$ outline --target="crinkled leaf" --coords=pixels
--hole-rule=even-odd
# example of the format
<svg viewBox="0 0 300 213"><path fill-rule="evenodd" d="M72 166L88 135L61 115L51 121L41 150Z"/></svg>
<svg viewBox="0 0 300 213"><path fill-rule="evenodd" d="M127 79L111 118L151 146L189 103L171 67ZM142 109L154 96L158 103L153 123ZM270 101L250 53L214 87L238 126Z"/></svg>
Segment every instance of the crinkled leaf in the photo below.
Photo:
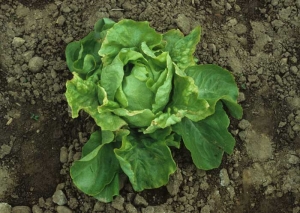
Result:
<svg viewBox="0 0 300 213"><path fill-rule="evenodd" d="M96 114L97 112L98 101L97 100L96 85L93 81L89 80L83 80L83 79L79 77L77 73L74 73L73 78L72 80L67 81L66 87L67 89L65 94L72 111L72 117L74 118L78 117L78 112L82 109L91 114Z"/></svg>
<svg viewBox="0 0 300 213"><path fill-rule="evenodd" d="M169 126L163 129L158 129L152 133L148 134L149 136L155 140L165 140L167 146L172 146L178 148L180 148L181 136L175 133L172 133L172 128Z"/></svg>
<svg viewBox="0 0 300 213"><path fill-rule="evenodd" d="M197 27L193 30L192 30L190 34L180 39L178 38L180 37L179 32L175 31L173 31L169 32L164 35L164 39L167 39L167 44L166 48L169 50L172 61L176 63L179 68L183 69L183 70L189 66L195 65L194 57L193 55L195 51L196 47L200 40L201 28ZM169 46L168 44L169 41Z"/></svg>
<svg viewBox="0 0 300 213"><path fill-rule="evenodd" d="M173 64L169 54L166 54L166 66L165 75L162 82L158 85L158 88L155 94L155 100L152 106L153 113L154 112L158 112L163 110L168 103L170 99L170 95L173 85L172 86L174 72L175 68L174 69ZM159 82L158 80L157 84Z"/></svg>
<svg viewBox="0 0 300 213"><path fill-rule="evenodd" d="M130 125L130 127L145 127L150 125L151 121L155 118L155 114L149 109L139 110L133 111L122 108L117 108L111 107L107 105L103 105L98 107L98 111L101 113L111 112L115 115L116 115L120 117Z"/></svg>
<svg viewBox="0 0 300 213"><path fill-rule="evenodd" d="M227 129L229 125L229 119L227 115L222 106L222 102L218 102L216 106L216 110L214 114L206 118L206 119L195 122L192 121L187 118L185 118L179 123L173 126L173 130L182 136L184 144L191 153L194 164L200 169L208 170L219 167L221 162L224 151L230 154L232 153L235 143L233 136L229 133Z"/></svg>
<svg viewBox="0 0 300 213"><path fill-rule="evenodd" d="M98 113L99 117L98 115L96 119L95 118L95 122L96 122L98 126L100 126L102 130L116 131L117 130L124 126L127 126L127 123L123 119L118 116L117 116L112 113L106 112L108 113Z"/></svg>
<svg viewBox="0 0 300 213"><path fill-rule="evenodd" d="M124 74L125 73L124 69L124 65L125 65L130 61L135 61L139 59L143 60L143 56L142 54L132 50L128 50L124 49L124 50L120 51L117 56L113 59L112 63L104 67L101 74L101 85L105 90L107 94L109 100L114 100L114 97L117 90L120 87L123 80Z"/></svg>
<svg viewBox="0 0 300 213"><path fill-rule="evenodd" d="M199 93L198 94L198 98L207 100L212 109L220 99L224 102L233 117L240 118L242 117L242 110L241 105L237 104L238 92L238 88L232 75L230 72L216 65L197 65L187 68L185 72L187 75L193 78L195 83L198 88Z"/></svg>
<svg viewBox="0 0 300 213"><path fill-rule="evenodd" d="M99 49L99 53L103 58L103 62L105 66L111 63L117 54L124 48L137 50L140 52L141 48L141 44L144 42L151 50L155 47L161 45L162 35L158 33L152 28L150 27L148 22L136 22L132 20L124 19L113 25L113 26L107 33L100 50Z"/></svg>
<svg viewBox="0 0 300 213"><path fill-rule="evenodd" d="M164 50L165 51L171 52L175 45L180 39L184 38L184 36L182 32L180 30L176 29L173 29L168 31L164 34L163 35L163 40L167 41L166 42L166 44Z"/></svg>
<svg viewBox="0 0 300 213"><path fill-rule="evenodd" d="M154 96L155 94L147 87L146 82L141 81L134 76L134 72L132 74L124 78L122 85L123 91L126 96L128 102L128 106L127 109L132 110L136 110L151 109L152 105L154 101Z"/></svg>
<svg viewBox="0 0 300 213"><path fill-rule="evenodd" d="M106 113L98 113L98 106L99 105L98 98L98 88L96 84L90 79L84 80L79 77L77 73L74 73L74 76L72 80L67 81L67 86L66 84L67 89L65 94L69 105L72 111L72 118L78 117L78 114L81 109L87 112L103 130L107 130L114 131L119 129L127 123L119 117L112 114L108 112Z"/></svg>
<svg viewBox="0 0 300 213"><path fill-rule="evenodd" d="M181 120L184 116L185 115L183 111L183 113L178 112L174 114L172 113L170 108L168 108L167 112L158 114L156 118L152 121L150 126L146 128L143 132L145 134L153 133L159 129L163 129L170 126L175 124L181 121Z"/></svg>
<svg viewBox="0 0 300 213"><path fill-rule="evenodd" d="M123 118L129 125L130 123L131 127L146 127L150 125L152 120L156 117L155 116L151 110L147 109L136 111L131 111L121 108L113 110L113 112L114 114L119 116Z"/></svg>
<svg viewBox="0 0 300 213"><path fill-rule="evenodd" d="M99 20L98 20L95 25L94 28L95 33L95 37L98 39L104 39L105 35L106 37L107 30L109 30L115 23L114 21L108 18L103 18Z"/></svg>
<svg viewBox="0 0 300 213"><path fill-rule="evenodd" d="M166 140L166 144L169 146L175 147L175 148L179 149L181 144L181 138L182 140L181 136L176 133L173 133L167 137Z"/></svg>
<svg viewBox="0 0 300 213"><path fill-rule="evenodd" d="M155 140L164 140L172 133L172 129L169 125L169 127L167 127L163 129L159 129L152 133L148 134L149 136Z"/></svg>
<svg viewBox="0 0 300 213"><path fill-rule="evenodd" d="M115 149L115 153L120 163L121 167L124 172L128 177L133 187L136 191L141 191L145 189L157 188L167 184L170 174L174 173L176 169L176 165L172 157L170 150L164 141L156 141L152 138L141 135L137 136L132 134L128 136L123 138L122 145L121 149Z"/></svg>
<svg viewBox="0 0 300 213"><path fill-rule="evenodd" d="M115 143L103 143L102 138L97 131L89 140L85 145L84 152L85 156L78 161L75 161L71 168L70 172L72 177L73 181L78 188L85 193L91 195L96 195L100 193L108 184L112 182L116 174L119 173L120 169L119 163L113 151L115 147ZM95 148L95 143L100 144Z"/></svg>
<svg viewBox="0 0 300 213"><path fill-rule="evenodd" d="M194 80L190 77L188 76L184 76L175 74L174 79L173 92L173 96L172 101L170 105L172 109L176 114L180 114L183 116L185 116L194 121L197 121L205 118L213 113L213 111L209 109L209 104L204 98L200 97L199 96L198 88L195 84Z"/></svg>
<svg viewBox="0 0 300 213"><path fill-rule="evenodd" d="M85 79L87 75L92 75L93 71L97 69L101 64L101 58L98 54L101 45L101 41L96 38L94 32L90 32L86 37L79 41L73 42L67 45L66 50L66 57L67 65L71 72L75 72L79 74L80 74L81 77Z"/></svg>

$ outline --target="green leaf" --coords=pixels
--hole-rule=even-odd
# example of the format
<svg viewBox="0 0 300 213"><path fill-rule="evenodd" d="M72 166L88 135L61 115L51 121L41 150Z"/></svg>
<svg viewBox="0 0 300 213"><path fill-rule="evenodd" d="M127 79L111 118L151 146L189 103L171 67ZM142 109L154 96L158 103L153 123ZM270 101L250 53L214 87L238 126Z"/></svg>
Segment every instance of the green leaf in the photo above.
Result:
<svg viewBox="0 0 300 213"><path fill-rule="evenodd" d="M190 34L180 39L181 35L178 31L170 31L165 34L164 37L167 41L166 49L169 51L173 62L175 62L179 68L184 69L190 66L195 65L194 57L193 55L196 49L196 45L200 42L201 27L197 27L193 30L192 30Z"/></svg>
<svg viewBox="0 0 300 213"><path fill-rule="evenodd" d="M99 133L100 132L95 132L89 140L85 145L83 149L84 157L77 161L73 164L70 171L73 181L78 188L85 193L89 195L96 195L100 193L106 186L112 182L115 175L119 173L120 169L119 163L113 151L117 143L103 143L102 138ZM96 143L98 146L96 147Z"/></svg>
<svg viewBox="0 0 300 213"><path fill-rule="evenodd" d="M206 118L206 119L195 122L192 121L187 118L182 119L182 122L177 124L173 126L173 130L182 136L184 144L191 153L192 158L195 165L200 169L208 170L219 167L221 163L222 158L224 151L230 154L232 154L235 143L234 139L227 129L229 125L229 121L228 117L226 113L222 107L222 103L218 102L216 106L216 110L214 114Z"/></svg>
<svg viewBox="0 0 300 213"><path fill-rule="evenodd" d="M98 113L96 118L95 121L96 122L98 126L100 126L102 130L114 131L118 130L123 127L128 125L127 124L126 121L125 121L121 118L120 117L115 115L112 113L106 112L108 113Z"/></svg>
<svg viewBox="0 0 300 213"><path fill-rule="evenodd" d="M155 100L153 104L152 105L152 109L154 113L161 111L165 108L168 103L170 99L170 95L172 90L173 84L173 80L174 72L175 68L174 67L171 59L169 55L170 54L165 54L166 60L164 61L166 61L165 75L163 75L164 73L161 74L162 80L162 82L161 83L158 79L154 85L158 88L155 94ZM155 85L156 83L157 85L157 86Z"/></svg>
<svg viewBox="0 0 300 213"><path fill-rule="evenodd" d="M167 184L170 174L174 173L176 169L176 165L172 157L170 150L164 141L157 141L149 137L142 135L134 135L132 134L128 136L123 138L122 145L121 149L115 149L115 153L120 163L121 167L124 172L128 177L135 191L141 191L145 189L157 188Z"/></svg>
<svg viewBox="0 0 300 213"><path fill-rule="evenodd" d="M177 114L182 117L184 116L194 121L198 121L205 118L213 113L213 110L209 108L210 106L209 104L203 97L199 96L198 88L195 84L194 80L191 77L182 75L175 74L174 79L173 92L173 96L172 101L169 106L172 108L174 114Z"/></svg>
<svg viewBox="0 0 300 213"><path fill-rule="evenodd" d="M94 28L95 34L95 38L100 39L104 39L108 30L116 23L114 21L108 18L103 18L99 20L98 20L95 25Z"/></svg>
<svg viewBox="0 0 300 213"><path fill-rule="evenodd" d="M128 106L127 109L130 110L139 110L150 109L152 108L152 104L154 101L154 92L153 92L147 87L146 82L142 81L141 81L134 76L134 72L133 71L130 75L124 78L122 86L124 94L125 94L128 102ZM135 66L134 69L139 69L139 67Z"/></svg>
<svg viewBox="0 0 300 213"><path fill-rule="evenodd" d="M240 119L242 116L242 110L241 105L237 104L238 92L238 88L235 82L234 78L230 72L216 65L196 65L198 66L193 66L186 69L186 74L194 79L195 85L197 85L199 93L198 94L198 98L207 100L212 110L216 104L221 99L225 104L233 117Z"/></svg>
<svg viewBox="0 0 300 213"><path fill-rule="evenodd" d="M102 64L101 59L101 58L98 54L98 52L101 46L101 41L96 38L94 32L92 32L82 39L83 40L73 42L67 45L66 50L66 57L67 65L71 72L77 72L81 77L85 79L87 75L89 76Z"/></svg>
<svg viewBox="0 0 300 213"><path fill-rule="evenodd" d="M119 195L120 186L119 179L119 175L120 174L116 173L113 179L109 184L104 187L102 191L95 195L93 195L93 197L102 202L107 203L113 201L113 197Z"/></svg>
<svg viewBox="0 0 300 213"><path fill-rule="evenodd" d="M113 141L114 139L114 133L111 131L96 131L92 133L89 140L88 139L88 143L86 143L82 150L82 158L89 154L90 153L100 145L103 144L109 143Z"/></svg>
<svg viewBox="0 0 300 213"><path fill-rule="evenodd" d="M113 26L108 32L98 53L103 57L103 62L105 66L111 63L115 57L123 48L136 50L136 51L140 52L143 41L152 51L156 47L160 45L162 40L162 35L158 33L152 28L150 27L148 22L137 22L132 20L124 19L113 25Z"/></svg>
<svg viewBox="0 0 300 213"><path fill-rule="evenodd" d="M173 133L166 138L166 143L168 146L172 146L178 149L180 148L181 142L181 138L182 140L181 136L176 133Z"/></svg>
<svg viewBox="0 0 300 213"><path fill-rule="evenodd" d="M163 35L163 41L164 39L166 41L166 45L164 49L164 51L166 51L171 52L175 45L180 39L184 38L184 36L182 32L180 30L176 29L173 29L168 31L164 34Z"/></svg>
<svg viewBox="0 0 300 213"><path fill-rule="evenodd" d="M73 65L78 59L79 53L81 48L81 44L80 41L76 41L78 42L72 42L67 45L66 50L66 62L69 69L72 72L76 71Z"/></svg>
<svg viewBox="0 0 300 213"><path fill-rule="evenodd" d="M169 126L163 129L158 129L156 130L152 133L148 134L149 136L155 140L162 140L166 141L166 145L175 147L179 149L180 148L181 136L180 136L177 134L172 132L172 128Z"/></svg>
<svg viewBox="0 0 300 213"><path fill-rule="evenodd" d="M68 80L66 86L67 89L65 94L72 111L72 118L74 118L78 117L78 112L82 109L83 109L87 112L93 114L97 113L97 108L98 104L96 90L96 85L93 81L89 80L84 80L76 73L72 74L74 75L72 80Z"/></svg>
<svg viewBox="0 0 300 213"><path fill-rule="evenodd" d="M73 79L68 81L66 85L67 89L65 94L69 105L71 108L72 114L72 118L78 117L78 114L81 109L90 114L90 116L94 119L98 126L100 126L103 130L107 130L114 131L119 129L123 126L127 125L125 121L109 112L105 113L98 113L98 106L99 105L98 98L98 87L91 79L83 80L77 73L73 73L74 75Z"/></svg>
<svg viewBox="0 0 300 213"><path fill-rule="evenodd" d="M167 112L163 113L157 114L157 117L152 121L150 126L146 128L143 132L145 134L153 133L158 130L161 129L163 129L170 126L175 124L181 121L185 114L180 112L174 113L176 114L171 113L171 109L169 108L168 107Z"/></svg>
<svg viewBox="0 0 300 213"><path fill-rule="evenodd" d="M114 97L117 90L121 85L122 83L125 71L124 70L124 66L130 61L135 61L139 59L144 60L142 54L132 50L128 50L124 49L119 52L117 56L113 59L112 63L106 66L104 66L101 75L101 85L105 90L107 94L108 99L110 100L114 100ZM123 88L124 90L124 85Z"/></svg>
<svg viewBox="0 0 300 213"><path fill-rule="evenodd" d="M129 127L146 127L150 125L155 116L152 111L148 109L133 111L128 110L121 108L113 110L112 111L113 113L121 117L131 126Z"/></svg>
<svg viewBox="0 0 300 213"><path fill-rule="evenodd" d="M155 140L165 140L172 132L172 128L169 126L163 129L159 129L152 133L148 134L149 136Z"/></svg>

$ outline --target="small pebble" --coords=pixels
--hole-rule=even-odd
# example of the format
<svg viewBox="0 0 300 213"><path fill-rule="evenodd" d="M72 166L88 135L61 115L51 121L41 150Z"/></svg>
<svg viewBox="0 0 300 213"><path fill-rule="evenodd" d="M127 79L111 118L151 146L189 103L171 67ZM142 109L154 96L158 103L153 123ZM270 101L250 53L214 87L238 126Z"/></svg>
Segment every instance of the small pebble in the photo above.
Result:
<svg viewBox="0 0 300 213"><path fill-rule="evenodd" d="M42 68L44 64L44 62L43 58L39 57L34 57L30 59L28 65L29 70L36 73L39 72Z"/></svg>
<svg viewBox="0 0 300 213"><path fill-rule="evenodd" d="M290 164L294 164L295 165L300 163L300 161L299 157L298 157L295 155L290 155L288 161Z"/></svg>
<svg viewBox="0 0 300 213"><path fill-rule="evenodd" d="M68 149L66 147L62 147L60 150L60 162L62 163L66 163L68 160Z"/></svg>
<svg viewBox="0 0 300 213"><path fill-rule="evenodd" d="M183 14L179 14L177 19L175 21L178 27L184 34L188 34L190 31L191 26L190 25L191 22L190 19Z"/></svg>
<svg viewBox="0 0 300 213"><path fill-rule="evenodd" d="M148 206L148 203L143 197L138 194L137 194L134 200L134 204L138 206Z"/></svg>
<svg viewBox="0 0 300 213"><path fill-rule="evenodd" d="M25 40L22 38L18 37L14 37L13 42L12 40L12 45L16 48L20 47L21 46L25 43Z"/></svg>
<svg viewBox="0 0 300 213"><path fill-rule="evenodd" d="M277 6L279 1L280 0L272 0L271 3L272 6Z"/></svg>
<svg viewBox="0 0 300 213"><path fill-rule="evenodd" d="M60 15L57 19L56 23L60 26L62 26L65 22L66 20L64 16L62 15Z"/></svg>
<svg viewBox="0 0 300 213"><path fill-rule="evenodd" d="M275 78L277 82L279 85L283 85L283 83L282 79L279 75L275 75Z"/></svg>
<svg viewBox="0 0 300 213"><path fill-rule="evenodd" d="M147 207L142 209L142 213L154 213L155 211L154 207L150 206Z"/></svg>
<svg viewBox="0 0 300 213"><path fill-rule="evenodd" d="M0 203L0 212L3 213L11 213L11 206L9 204L5 203Z"/></svg>
<svg viewBox="0 0 300 213"><path fill-rule="evenodd" d="M125 205L125 208L128 213L138 213L137 209L130 203L129 203Z"/></svg>
<svg viewBox="0 0 300 213"><path fill-rule="evenodd" d="M297 74L298 72L298 68L296 66L292 66L291 65L290 70L293 74Z"/></svg>
<svg viewBox="0 0 300 213"><path fill-rule="evenodd" d="M220 173L219 177L220 175L220 182L221 186L228 186L230 183L230 181L227 170L224 168L222 169L221 169Z"/></svg>
<svg viewBox="0 0 300 213"><path fill-rule="evenodd" d="M71 12L71 11L70 7L66 6L64 6L60 9L65 13L67 13Z"/></svg>
<svg viewBox="0 0 300 213"><path fill-rule="evenodd" d="M12 208L12 212L10 213L31 213L31 211L30 207L26 206L16 206Z"/></svg>
<svg viewBox="0 0 300 213"><path fill-rule="evenodd" d="M72 210L65 206L57 206L56 210L57 212L58 213L72 213Z"/></svg>
<svg viewBox="0 0 300 213"><path fill-rule="evenodd" d="M32 213L43 213L43 211L38 205L34 205L32 208Z"/></svg>
<svg viewBox="0 0 300 213"><path fill-rule="evenodd" d="M118 209L116 210L123 211L124 209L124 205L123 207L124 201L125 199L121 196L117 196L112 202L112 204L111 204L113 208Z"/></svg>
<svg viewBox="0 0 300 213"><path fill-rule="evenodd" d="M249 75L248 77L248 81L251 83L257 82L259 80L257 75Z"/></svg>
<svg viewBox="0 0 300 213"><path fill-rule="evenodd" d="M251 126L250 122L247 120L243 119L239 122L238 127L243 130L244 130Z"/></svg>
<svg viewBox="0 0 300 213"><path fill-rule="evenodd" d="M55 191L55 192L52 197L54 203L55 203L61 206L66 204L67 203L67 199L65 195L62 190L59 190Z"/></svg>
<svg viewBox="0 0 300 213"><path fill-rule="evenodd" d="M98 211L105 211L105 203L98 201L100 202L96 202L94 206L93 212Z"/></svg>

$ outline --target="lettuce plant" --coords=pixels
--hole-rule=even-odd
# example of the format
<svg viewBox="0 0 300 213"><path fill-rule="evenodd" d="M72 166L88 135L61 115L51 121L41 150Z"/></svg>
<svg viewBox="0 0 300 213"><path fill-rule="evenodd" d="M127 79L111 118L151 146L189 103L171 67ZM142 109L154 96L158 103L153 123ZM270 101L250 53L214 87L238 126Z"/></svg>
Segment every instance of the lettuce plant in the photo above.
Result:
<svg viewBox="0 0 300 213"><path fill-rule="evenodd" d="M237 104L238 90L233 77L230 72L216 65L197 65L193 55L200 38L201 27L197 27L185 36L178 30L171 30L162 34L150 27L148 22L138 22L126 19L117 23L104 17L95 24L94 30L81 40L70 43L66 49L66 58L68 66L74 77L66 83L66 97L74 118L78 117L79 110L83 110L91 116L99 128L92 134L82 150L82 157L72 165L70 172L74 183L83 192L105 202L111 202L114 196L119 194L120 178L124 174L128 176L134 190L139 191L146 189L157 188L167 184L170 175L176 171L176 164L171 155L170 147L180 148L181 140L190 152L194 163L197 168L207 170L216 168L220 165L223 153L232 153L235 143L234 139L227 129L229 125L229 121L226 111L236 118L242 118L242 107Z"/></svg>

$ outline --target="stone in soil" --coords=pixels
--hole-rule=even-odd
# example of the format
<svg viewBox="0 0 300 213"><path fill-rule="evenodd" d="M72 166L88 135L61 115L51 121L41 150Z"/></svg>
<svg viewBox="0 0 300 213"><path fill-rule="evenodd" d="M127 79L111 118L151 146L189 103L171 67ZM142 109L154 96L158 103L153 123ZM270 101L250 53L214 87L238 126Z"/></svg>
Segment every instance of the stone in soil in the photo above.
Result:
<svg viewBox="0 0 300 213"><path fill-rule="evenodd" d="M52 195L53 202L59 205L63 205L67 203L67 199L65 195L62 190L58 190L56 191L55 192L53 196Z"/></svg>
<svg viewBox="0 0 300 213"><path fill-rule="evenodd" d="M0 212L3 213L11 213L11 206L9 204L5 203L0 203Z"/></svg>
<svg viewBox="0 0 300 213"><path fill-rule="evenodd" d="M30 207L26 206L16 206L12 208L12 213L31 213L31 211Z"/></svg>

